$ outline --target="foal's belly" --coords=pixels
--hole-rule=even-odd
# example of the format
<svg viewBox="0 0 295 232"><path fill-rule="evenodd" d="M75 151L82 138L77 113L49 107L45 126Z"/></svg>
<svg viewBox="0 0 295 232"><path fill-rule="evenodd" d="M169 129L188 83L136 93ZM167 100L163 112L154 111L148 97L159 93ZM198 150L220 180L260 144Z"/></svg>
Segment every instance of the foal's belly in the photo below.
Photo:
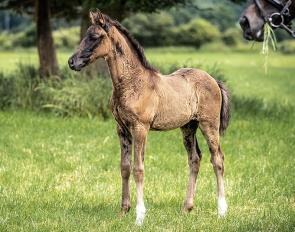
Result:
<svg viewBox="0 0 295 232"><path fill-rule="evenodd" d="M152 130L156 130L165 131L175 129L180 127L186 124L190 121L192 120L196 120L192 109L184 108L185 107L177 108L172 108L167 107L166 109L161 111L156 114L155 114L153 122L151 124L150 129Z"/></svg>
<svg viewBox="0 0 295 232"><path fill-rule="evenodd" d="M158 103L156 108L155 108L153 121L150 128L153 130L169 130L173 129L178 128L186 124L192 120L196 120L197 115L198 99L196 91L193 84L181 78L174 77L170 79L166 77L163 81L161 86L159 86L158 99Z"/></svg>

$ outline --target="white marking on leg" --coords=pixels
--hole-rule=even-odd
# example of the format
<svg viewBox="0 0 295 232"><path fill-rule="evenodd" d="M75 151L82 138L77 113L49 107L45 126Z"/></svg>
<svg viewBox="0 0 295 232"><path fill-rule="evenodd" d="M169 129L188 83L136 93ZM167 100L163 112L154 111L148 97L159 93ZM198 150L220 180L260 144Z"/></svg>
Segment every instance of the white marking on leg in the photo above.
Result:
<svg viewBox="0 0 295 232"><path fill-rule="evenodd" d="M145 217L146 209L144 205L144 204L143 200L142 202L138 203L136 207L136 224L139 226L141 226L143 223Z"/></svg>
<svg viewBox="0 0 295 232"><path fill-rule="evenodd" d="M226 197L221 197L219 198L218 199L218 217L224 217L226 213L227 209L227 204L225 198Z"/></svg>

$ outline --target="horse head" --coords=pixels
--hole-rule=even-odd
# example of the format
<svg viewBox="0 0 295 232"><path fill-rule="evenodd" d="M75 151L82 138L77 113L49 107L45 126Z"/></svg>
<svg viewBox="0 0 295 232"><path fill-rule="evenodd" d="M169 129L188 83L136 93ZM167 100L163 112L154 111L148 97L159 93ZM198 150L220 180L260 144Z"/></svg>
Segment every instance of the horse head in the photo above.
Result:
<svg viewBox="0 0 295 232"><path fill-rule="evenodd" d="M69 58L68 63L69 66L72 70L79 71L84 67L90 64L100 57L106 57L110 50L110 39L107 32L108 32L110 25L107 17L101 13L97 8L95 12L90 11L89 15L91 20L92 24L88 29L84 37L78 46L73 55Z"/></svg>
<svg viewBox="0 0 295 232"><path fill-rule="evenodd" d="M239 22L243 30L243 34L244 38L248 40L263 41L264 35L264 24L269 23L272 28L275 29L279 27L283 28L292 34L290 27L291 23L291 19L294 17L293 13L293 9L289 8L290 4L294 9L294 4L290 0L286 2L277 0L253 0L240 16Z"/></svg>

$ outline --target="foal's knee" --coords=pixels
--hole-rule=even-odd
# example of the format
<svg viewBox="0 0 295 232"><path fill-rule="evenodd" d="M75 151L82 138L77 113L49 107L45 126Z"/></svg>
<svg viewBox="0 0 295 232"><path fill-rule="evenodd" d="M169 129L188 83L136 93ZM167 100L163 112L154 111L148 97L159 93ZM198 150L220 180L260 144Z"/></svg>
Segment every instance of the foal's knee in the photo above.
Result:
<svg viewBox="0 0 295 232"><path fill-rule="evenodd" d="M135 182L139 182L143 181L144 177L144 168L142 167L134 167L133 170L133 174Z"/></svg>
<svg viewBox="0 0 295 232"><path fill-rule="evenodd" d="M196 155L190 159L189 164L191 168L191 172L196 173L198 173L200 165L201 159L198 155Z"/></svg>
<svg viewBox="0 0 295 232"><path fill-rule="evenodd" d="M131 166L128 164L124 165L121 165L121 174L122 178L129 178L130 176L131 170Z"/></svg>
<svg viewBox="0 0 295 232"><path fill-rule="evenodd" d="M210 160L212 164L215 171L221 171L223 174L224 169L223 158L223 156L211 156L211 159Z"/></svg>

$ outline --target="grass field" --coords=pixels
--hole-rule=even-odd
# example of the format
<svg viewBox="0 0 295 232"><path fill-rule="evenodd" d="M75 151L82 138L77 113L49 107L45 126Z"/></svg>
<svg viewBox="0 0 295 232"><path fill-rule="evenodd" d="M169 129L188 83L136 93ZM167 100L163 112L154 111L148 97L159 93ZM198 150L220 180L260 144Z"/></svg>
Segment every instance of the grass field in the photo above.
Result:
<svg viewBox="0 0 295 232"><path fill-rule="evenodd" d="M180 130L166 132L149 132L145 163L146 176L144 192L147 210L146 220L141 228L135 225L135 184L131 181L132 209L125 218L117 218L120 209L121 185L119 162L119 145L115 130L115 123L113 119L105 121L81 118L62 118L52 115L18 111L0 111L0 231L295 231L295 158L294 154L295 146L295 105L294 56L285 56L275 53L270 54L268 75L264 75L264 57L254 53L201 53L184 51L148 49L146 55L154 63L200 63L206 68L217 62L225 76L232 93L239 98L246 98L245 104L234 108L231 124L221 143L225 154L225 186L229 208L227 216L221 220L217 218L216 180L210 161L208 149L202 136L198 135L203 156L193 211L185 215L181 214L181 208L185 195L188 176L187 158L182 144ZM7 64L9 60L19 56L12 55L3 62L3 54L0 53L1 68L8 67L13 70L15 63ZM59 53L60 62L67 59L70 53ZM257 98L262 104L251 108ZM37 57L28 58L33 62Z"/></svg>

